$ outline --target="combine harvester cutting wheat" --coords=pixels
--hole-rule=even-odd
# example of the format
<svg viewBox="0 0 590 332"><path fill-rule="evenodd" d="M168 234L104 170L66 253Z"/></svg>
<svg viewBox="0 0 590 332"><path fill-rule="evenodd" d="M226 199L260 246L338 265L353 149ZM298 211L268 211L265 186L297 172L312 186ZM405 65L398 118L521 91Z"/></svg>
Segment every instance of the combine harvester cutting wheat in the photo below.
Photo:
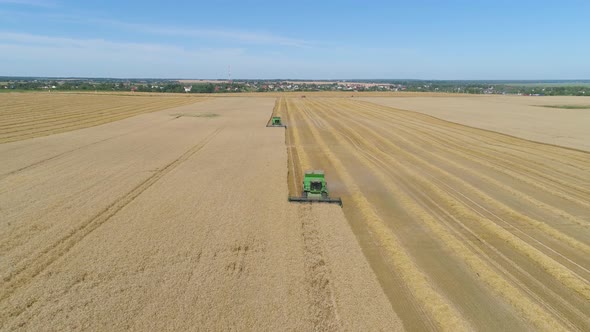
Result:
<svg viewBox="0 0 590 332"><path fill-rule="evenodd" d="M339 198L330 198L325 178L324 171L320 170L309 170L305 172L303 182L303 188L301 197L296 197L290 196L288 201L295 202L310 202L333 203L339 204L342 207L342 200Z"/></svg>
<svg viewBox="0 0 590 332"><path fill-rule="evenodd" d="M303 188L301 197L288 196L288 200L292 202L311 202L334 203L338 204L342 207L342 200L339 198L330 198L323 170L308 170L304 172ZM270 123L267 127L287 127L282 122L280 116L272 116Z"/></svg>
<svg viewBox="0 0 590 332"><path fill-rule="evenodd" d="M270 124L267 124L267 127L282 127L286 128L286 125L283 125L282 122L281 118L278 116L273 116L271 119L271 120Z"/></svg>

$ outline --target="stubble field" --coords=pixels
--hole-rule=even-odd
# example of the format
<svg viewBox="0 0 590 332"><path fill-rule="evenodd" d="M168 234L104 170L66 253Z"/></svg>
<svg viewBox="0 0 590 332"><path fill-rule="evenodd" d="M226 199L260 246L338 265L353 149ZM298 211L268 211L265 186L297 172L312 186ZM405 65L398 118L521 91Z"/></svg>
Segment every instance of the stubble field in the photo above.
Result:
<svg viewBox="0 0 590 332"><path fill-rule="evenodd" d="M361 96L363 100L389 107L419 112L453 122L515 136L539 142L590 151L590 109L580 109L550 108L545 106L568 105L585 107L589 104L588 97L568 96L549 96L545 97L531 96L467 96L447 96L439 98L426 98L422 97L406 98L386 98Z"/></svg>
<svg viewBox="0 0 590 332"><path fill-rule="evenodd" d="M203 99L198 97L179 95L170 96L128 95L123 95L48 93L5 93L0 96L0 144L15 141L36 137L50 135L85 128L115 121L141 114L193 103Z"/></svg>
<svg viewBox="0 0 590 332"><path fill-rule="evenodd" d="M444 327L454 330L505 330L546 329L585 330L590 329L590 257L590 231L590 155L584 152L530 142L526 140L455 124L417 113L399 110L353 99L323 98L283 98L277 103L276 112L287 118L291 170L290 191L296 195L301 178L300 169L319 168L329 170L328 179L333 195L341 196L344 202L344 211L395 310L407 328L420 330ZM515 128L522 123L506 124Z"/></svg>
<svg viewBox="0 0 590 332"><path fill-rule="evenodd" d="M473 114L463 107L464 117L447 122L427 115L383 106L398 102L399 97L369 99L335 98L333 94L303 98L291 95L279 98L233 97L193 99L150 96L152 102L126 108L134 116L119 120L117 111L107 117L113 121L97 126L73 116L74 122L90 124L35 138L26 136L0 145L0 283L0 330L128 329L413 330L590 330L590 188L590 154L461 125L462 121L472 121ZM331 196L341 196L345 206L287 203L286 196L299 193L302 169L325 169ZM71 96L87 107L86 117L94 118L96 103L106 103L115 96ZM10 120L35 125L35 109L31 105L18 121L18 112L10 112ZM282 117L288 128L264 128L272 112ZM513 118L498 131L510 133L524 124ZM56 114L70 103L52 106ZM40 105L25 98L19 104ZM423 97L417 97L415 105L423 105ZM511 106L517 117L521 109ZM531 139L523 129L521 137Z"/></svg>

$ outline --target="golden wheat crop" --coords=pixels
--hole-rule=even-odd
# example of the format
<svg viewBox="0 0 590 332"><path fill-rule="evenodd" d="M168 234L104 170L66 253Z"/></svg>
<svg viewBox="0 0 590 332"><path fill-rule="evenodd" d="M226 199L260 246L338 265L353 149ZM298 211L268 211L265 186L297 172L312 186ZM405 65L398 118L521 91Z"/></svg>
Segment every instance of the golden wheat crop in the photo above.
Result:
<svg viewBox="0 0 590 332"><path fill-rule="evenodd" d="M182 95L131 95L97 94L49 93L2 93L0 97L0 144L30 138L49 135L98 125L119 120L141 114L198 102L203 99Z"/></svg>

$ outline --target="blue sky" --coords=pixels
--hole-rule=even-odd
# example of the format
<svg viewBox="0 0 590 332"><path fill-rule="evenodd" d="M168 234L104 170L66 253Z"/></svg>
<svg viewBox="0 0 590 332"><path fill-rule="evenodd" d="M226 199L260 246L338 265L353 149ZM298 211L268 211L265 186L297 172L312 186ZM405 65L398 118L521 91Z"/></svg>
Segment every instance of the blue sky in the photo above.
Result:
<svg viewBox="0 0 590 332"><path fill-rule="evenodd" d="M0 76L152 77L167 78L227 78L230 65L233 78L278 78L323 79L368 78L459 79L590 79L590 1L425 1L235 1L77 1L55 0L0 0Z"/></svg>

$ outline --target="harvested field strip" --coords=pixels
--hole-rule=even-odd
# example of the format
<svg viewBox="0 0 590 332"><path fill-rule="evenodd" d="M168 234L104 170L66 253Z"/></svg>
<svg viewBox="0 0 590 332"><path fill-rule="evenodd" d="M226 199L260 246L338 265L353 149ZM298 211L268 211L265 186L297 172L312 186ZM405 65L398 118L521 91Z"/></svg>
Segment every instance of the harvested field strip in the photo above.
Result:
<svg viewBox="0 0 590 332"><path fill-rule="evenodd" d="M27 115L18 114L13 117L18 118L19 122L10 118L6 119L6 115L2 118L4 121L1 128L13 127L25 124L30 124L31 120L35 120L35 124L41 124L45 122L55 121L61 118L66 120L72 117L82 116L96 113L105 114L124 111L134 107L138 110L142 108L153 109L160 109L171 102L167 100L151 100L151 103L142 104L134 103L134 99L126 100L116 104L108 104L100 103L96 105L64 105L58 109L52 108L47 110L39 109L35 109Z"/></svg>
<svg viewBox="0 0 590 332"><path fill-rule="evenodd" d="M582 279L573 272L563 268L548 257L544 255L540 255L531 247L516 236L500 227L494 225L494 223L484 222L483 224L489 231L503 240L509 243L517 250L521 251L536 262L541 265L555 277L581 294L588 299L590 295L585 288L586 279ZM458 215L465 219L475 222L479 222L480 216L472 211L472 208L467 204L457 199L449 198L448 192L423 180L422 176L409 168L405 168L393 158L367 144L366 146L375 153L372 154L384 160L385 165L394 166L394 169L399 170L404 169L409 178L422 185L426 189L425 192L430 192L435 201L444 202L450 207L454 215ZM588 273L588 270L565 257L557 253L563 259L571 263L582 270L582 272ZM356 136L357 142L362 142L363 138L357 135L353 132L349 133ZM492 214L494 220L505 221L494 214ZM517 233L521 236L527 237L526 233L521 231ZM516 212L511 211L516 217L520 217ZM431 167L430 171L436 171L436 167ZM440 171L447 176L451 177L447 172ZM471 187L463 192L476 189ZM547 250L555 252L550 248L544 246ZM338 121L335 117L330 119L336 122ZM485 218L488 222L493 220ZM436 177L430 176L431 180ZM490 197L489 201L494 202ZM581 247L584 244L578 243ZM587 245L583 248L587 249Z"/></svg>
<svg viewBox="0 0 590 332"><path fill-rule="evenodd" d="M539 144L535 142L520 139L521 143L517 146L510 143L515 137L485 130L473 128L468 128L461 130L462 125L450 122L447 122L448 132L455 132L458 127L460 132L467 133L472 132L472 130L479 130L480 134L478 136L481 138L488 138L487 144L504 144L504 147L527 154L531 153L540 157L540 160L547 162L552 160L562 162L582 161L582 165L588 165L583 161L587 161L587 153L579 150L570 149L569 157L567 161L560 160L560 150L563 150L564 148L552 145L548 145L538 146ZM420 119L428 122L428 119L437 119L428 115L414 112L401 110L397 110L397 116L402 116L409 120L413 119ZM387 110L387 107L355 100L355 107L364 104L375 110ZM434 123L431 122L434 128Z"/></svg>
<svg viewBox="0 0 590 332"><path fill-rule="evenodd" d="M494 135L490 133L484 138L474 135L469 135L469 131L456 130L454 126L461 126L449 123L450 128L446 128L437 124L431 117L424 115L422 121L417 121L403 111L392 113L386 108L378 106L374 107L368 106L361 103L352 107L357 108L361 108L373 113L383 115L387 118L404 119L404 124L413 125L415 129L425 128L423 124L428 123L427 131L431 132L435 131L443 135L446 141L459 142L463 147L468 148L476 144L478 149L483 149L487 150L485 156L493 152L495 160L506 162L506 157L512 157L516 158L508 161L515 167L522 169L526 166L539 167L543 167L543 172L538 174L545 175L555 173L558 177L551 180L558 181L564 177L574 177L581 170L588 170L588 161L586 156L583 163L579 164L577 169L573 169L569 172L569 167L575 167L577 164L572 162L572 158L584 153L572 150L568 159L564 160L563 158L552 159L553 163L556 167L547 167L548 159L547 152L555 149L555 147L549 146L543 146L538 149L519 149L520 146L515 146L505 139L504 135ZM585 172L583 177L579 178L589 183L590 180ZM506 150L513 150L518 154L507 153ZM550 148L545 152L544 147ZM587 188L586 192L590 192Z"/></svg>
<svg viewBox="0 0 590 332"><path fill-rule="evenodd" d="M175 168L202 149L206 144L223 129L219 128L214 131L201 141L196 144L179 157L153 174L125 195L115 201L94 217L81 225L74 231L57 240L51 247L41 249L39 255L35 255L30 259L22 261L10 271L5 271L2 276L3 283L0 295L0 301L5 299L22 285L28 283L31 279L35 277L89 234L112 217L142 193Z"/></svg>
<svg viewBox="0 0 590 332"><path fill-rule="evenodd" d="M523 139L520 139L521 143L519 146L513 146L511 143L516 137L491 131L471 127L467 127L463 130L460 129L463 125L451 122L448 122L450 131L455 130L463 131L465 133L479 133L478 135L483 138L489 138L492 142L507 143L507 145L516 150L524 150L537 153L542 152L547 159L554 156L558 157L557 160L559 160L560 150L565 149L571 151L569 159L573 160L584 161L586 152L570 148L565 148L558 146L547 144L543 144L541 146L536 142ZM423 114L410 111L398 110L400 116L407 116L411 117L411 113L416 113L416 117L423 120L428 121L427 119L438 120L437 118L424 114ZM374 109L387 109L388 107L376 105L372 103L367 103L367 105L376 107ZM362 101L354 101L360 103L365 103Z"/></svg>
<svg viewBox="0 0 590 332"><path fill-rule="evenodd" d="M495 204L494 200L491 199L481 192L471 186L470 187L471 190L477 190L476 192L481 196L485 197L487 202L491 204ZM587 251L589 247L580 243L577 243L578 248ZM532 225L543 225L538 222L529 219L528 217L528 222ZM507 214L513 216L515 215L515 211L506 211L506 210L502 212L505 213L509 213ZM583 224L583 222L570 216L568 216L572 218L571 220L575 221L578 223ZM466 168L461 168L461 172L467 172L470 170ZM523 195L516 197L519 198L528 198L528 196L521 196ZM509 190L511 188L505 186L501 189L505 189ZM412 149L420 149L417 147L412 145ZM466 185L462 180L462 185ZM430 154L431 156L435 157L437 157L432 154ZM439 161L436 165L440 165ZM556 235L558 233L552 232ZM409 156L413 158L415 156ZM561 238L562 240L566 238ZM484 176L482 175L480 174L480 176ZM397 128L396 131L398 131ZM497 203L496 206L498 206ZM497 181L496 184L498 183Z"/></svg>
<svg viewBox="0 0 590 332"><path fill-rule="evenodd" d="M508 192L520 200L524 200L534 205L543 209L549 213L553 214L557 217L563 218L580 225L585 225L587 223L554 206L549 205L538 200L522 191L520 191L511 186L506 185L490 176L486 176L484 173L475 171L472 168L466 167L455 161L461 158L469 158L464 154L459 153L460 147L453 149L448 149L444 147L440 148L456 156L453 158L448 158L437 155L421 149L423 151L434 158L455 168L459 174L463 176L467 174L477 177L485 182L489 185L494 186L503 191ZM430 137L427 135L419 135L422 137L416 137L411 140L414 142L423 142L423 137ZM411 135L409 132L403 129L395 129L405 134ZM483 162L478 162L479 166L486 168L487 164ZM408 139L403 141L409 143ZM412 146L417 146L414 144L408 144Z"/></svg>
<svg viewBox="0 0 590 332"><path fill-rule="evenodd" d="M387 185L388 193L392 195L396 201L400 202L415 215L419 216L429 226L432 233L437 234L439 239L443 239L445 244L452 249L451 253L457 255L471 266L474 270L479 272L481 277L489 284L500 288L495 290L502 295L508 296L508 300L511 304L515 305L517 310L524 312L530 320L536 320L544 316L539 316L541 311L540 307L535 307L532 303L521 300L521 297L516 289L507 283L502 284L502 279L489 268L485 266L481 260L466 249L461 242L453 238L447 230L439 226L436 220L429 214L422 214L422 208L413 201L417 198L409 193L405 195L394 186ZM392 164L397 172L402 168L401 164L396 164L394 159L382 153L374 154L363 152L362 146L366 148L372 145L363 143L364 139L361 137L345 130L336 130L333 132L342 133L344 139L352 139L357 151L361 151L366 156L362 159L366 161L365 165L370 168L380 169L380 172L376 173L385 184L390 184L390 178L385 174ZM549 323L557 327L559 325L552 321L548 317L539 321L537 326L544 326ZM417 180L416 174L412 174L411 169L404 169L405 173L410 175L411 179ZM446 202L447 206L453 206L459 202ZM328 120L337 121L335 117L327 117ZM409 183L405 190L411 190ZM347 134L353 134L352 138ZM428 185L427 181L422 183Z"/></svg>
<svg viewBox="0 0 590 332"><path fill-rule="evenodd" d="M420 307L424 308L429 314L431 323L438 328L443 327L454 330L467 329L468 325L461 317L459 313L433 288L425 276L420 272L402 247L375 212L374 209L363 195L353 195L353 203L362 213L368 225L374 232L390 255L388 257L395 269L402 277L418 301ZM308 123L309 117L302 117L303 121L307 123L313 136L317 141L323 152L339 175L347 185L353 188L357 187L351 175L346 172L344 167L337 158L333 156L313 126ZM297 165L297 169L310 168L305 152L300 152L299 156L304 155L304 163ZM294 139L292 143L300 149L301 145L298 130L293 132ZM292 114L297 113L297 108L289 105L287 112L289 116L289 121L293 120Z"/></svg>
<svg viewBox="0 0 590 332"><path fill-rule="evenodd" d="M57 114L67 115L79 112L82 108L88 112L93 112L104 109L105 105L112 107L134 105L133 100L121 100L113 105L108 105L103 102L89 103L89 100L73 101L69 103L65 103L65 101L54 101L49 101L44 104L39 104L32 108L30 104L25 108L21 108L11 107L7 109L3 109L2 125L13 123L28 122L33 119L38 121L46 118L55 116Z"/></svg>
<svg viewBox="0 0 590 332"><path fill-rule="evenodd" d="M555 183L551 183L551 186L561 185L561 187L551 188L541 185L534 181L529 180L528 174L533 173L542 178L541 183L546 178L543 174L551 173L552 169L541 164L537 168L543 169L540 171L532 170L533 165L520 173L513 172L508 169L519 168L517 162L499 164L501 165L497 167L493 161L497 160L493 155L480 153L471 151L473 148L460 141L453 142L448 135L441 134L436 136L432 134L433 130L424 130L423 127L415 127L411 125L404 118L404 125L400 127L395 124L396 130L406 130L409 128L416 133L421 133L415 138L425 141L422 137L427 137L433 139L426 141L431 142L434 140L440 144L440 148L450 153L463 157L467 160L478 163L481 167L488 167L505 174L511 176L516 180L541 189L555 192L558 188L557 195L565 199L568 199L585 206L589 204L585 198L590 193L589 189L573 184L579 182L586 183L589 181L588 173L578 171L579 177L572 178L571 182L565 182L559 179L551 178ZM574 191L573 195L583 195L581 200L561 192ZM384 120L393 120L389 117L385 117ZM452 148L448 149L449 144Z"/></svg>
<svg viewBox="0 0 590 332"><path fill-rule="evenodd" d="M7 119L8 124L4 124L0 125L3 130L9 128L19 127L27 125L39 125L52 122L61 121L68 121L73 118L87 116L88 113L95 115L114 113L121 112L134 105L133 103L127 103L114 106L108 108L100 107L100 105L93 105L92 109L87 106L84 110L85 105L73 106L67 106L57 111L54 111L50 113L40 111L38 112L31 112L29 116L21 115L16 115L20 121L15 121L12 119ZM150 105L152 109L159 104L166 104L161 102Z"/></svg>
<svg viewBox="0 0 590 332"><path fill-rule="evenodd" d="M312 304L310 307L313 325L315 330L322 330L335 331L340 329L338 315L334 301L334 296L330 280L330 272L325 264L322 250L318 236L317 225L318 220L309 220L311 215L309 207L303 206L299 211L302 228L302 234L306 258L305 261L309 296ZM293 158L306 167L310 166L308 165L306 152L295 144L294 149L288 149L288 159L293 161ZM300 142L300 137L295 133L293 137L287 138L287 142ZM282 103L276 103L274 111L278 111L286 104Z"/></svg>
<svg viewBox="0 0 590 332"><path fill-rule="evenodd" d="M65 94L33 94L27 95L27 102L22 102L23 97L19 95L3 94L0 98L0 143L4 143L94 126L141 114L189 104L204 100L204 98L177 96L168 97L104 96Z"/></svg>
<svg viewBox="0 0 590 332"><path fill-rule="evenodd" d="M130 106L126 105L124 106L115 107L107 110L102 110L90 113L91 115L85 113L81 113L78 111L70 115L66 115L62 113L59 113L49 118L42 120L35 119L31 121L27 121L19 124L14 124L10 126L5 126L1 128L3 133L6 134L28 130L44 126L47 127L54 126L55 124L66 123L76 123L80 121L87 121L99 119L107 119L111 116L119 116ZM131 112L126 113L123 115L128 115L139 114L159 109L159 107L155 107L154 106Z"/></svg>
<svg viewBox="0 0 590 332"><path fill-rule="evenodd" d="M590 193L578 180L588 181L588 174L581 170L590 168L590 161L583 152L544 145L446 122L428 116L352 100L311 98L306 100L288 99L287 137L304 137L304 141L295 145L307 152L307 163L324 167L333 177L329 183L339 183L331 193L344 198L344 204L358 205L363 193L382 192L375 207L369 199L364 201L383 228L422 237L432 237L444 251L433 254L450 265L462 262L470 273L465 274L465 288L483 282L494 298L513 307L512 315L529 322L538 329L586 329L590 327L590 318L585 314L589 309L590 289L588 216L579 213L590 204ZM483 317L477 309L455 301L461 295L451 291L452 287L440 283L442 272L421 263L427 259L420 247L412 244L411 237L401 237L398 244L427 280L437 285L437 291L460 312L459 316L471 326L484 324L475 317ZM345 212L354 225L365 225L376 242L360 241L367 250L380 252L386 262L391 255L365 214L353 213L345 207ZM371 187L353 183L353 174L373 178ZM489 315L503 317L490 297L487 310ZM399 312L394 298L390 298L401 319L407 321L407 316ZM550 167L543 163L543 156L549 156ZM426 232L416 234L416 224ZM391 277L381 275L383 281ZM373 266L381 264L374 259ZM298 165L289 165L296 170Z"/></svg>
<svg viewBox="0 0 590 332"><path fill-rule="evenodd" d="M128 112L134 105L127 105L89 112L84 112L78 111L74 114L70 115L65 115L62 113L57 113L49 118L42 120L28 121L21 124L12 124L10 127L5 125L2 129L2 133L7 133L24 130L37 127L48 127L53 125L56 123L69 123L77 121L79 119L83 119L104 118L113 115L123 115L154 111L166 106L166 104L160 105L150 105L149 107L137 108L132 112Z"/></svg>
<svg viewBox="0 0 590 332"><path fill-rule="evenodd" d="M391 149L385 151L395 151L396 154L404 154L407 159L412 160L412 166L423 165L426 169L422 172L440 172L445 175L448 179L454 181L454 186L451 186L441 181L442 189L446 190L456 188L464 188L463 192L470 192L474 195L479 197L485 202L500 210L503 215L508 215L520 221L529 226L536 227L561 241L570 245L574 248L590 254L590 246L573 239L543 223L532 219L513 210L499 203L478 189L462 180L458 177L454 176L423 159L418 158L413 154L409 154L404 150L399 148L389 140L383 138L382 136L375 134L375 131L359 123L360 127L366 130L369 136L374 136L379 143L379 146L386 146ZM587 269L572 262L568 259L529 236L524 231L519 231L520 235L526 238L530 238L532 243L539 244L558 256L578 267L586 273L590 273ZM397 164L396 160L385 154L382 157L387 159L392 164ZM472 200L467 199L470 206L473 203L480 206ZM404 166L402 165L396 165L396 169ZM497 215L492 213L492 217L497 218ZM437 181L434 176L429 179ZM500 217L500 223L505 223ZM469 171L469 169L462 169L462 171ZM383 153L381 150L375 153ZM404 140L402 137L397 140ZM412 147L418 150L420 148ZM446 191L443 196L447 195ZM334 121L338 121L335 117Z"/></svg>
<svg viewBox="0 0 590 332"><path fill-rule="evenodd" d="M402 142L409 150L418 151L425 154L436 161L436 165L441 165L448 164L457 169L457 173L463 176L467 173L478 177L487 183L512 194L516 199L530 201L534 206L542 208L558 217L567 219L567 220L583 226L588 223L561 210L538 201L532 197L517 191L488 176L481 172L477 172L456 162L457 158L450 159L445 157L441 154L432 153L422 148L419 144L413 142L422 142L424 145L432 143L424 140L423 137L432 137L425 133L421 133L417 135L400 127L396 127L396 130L388 132L383 136L379 136L381 143L392 147L396 146L390 142L395 141ZM557 234L546 225L522 215L498 203L483 192L460 179L460 176L452 177L463 186L467 186L471 190L475 192L487 202L503 209L503 212L512 215L518 215L523 218L532 226L544 228L550 233ZM405 153L411 160L416 161L419 156L418 154L408 154L402 149L397 149L401 153ZM455 153L461 148L457 145L456 149L446 149L442 143L440 148L450 153ZM587 252L590 248L586 245L576 243L577 247ZM362 126L370 132L374 133L374 127L384 128L376 124L372 127ZM568 239L566 237L557 236L561 240ZM434 169L432 164L428 164L431 170ZM363 116L360 112L356 118ZM397 135L398 131L405 135ZM451 176L446 171L445 176ZM413 138L410 140L406 139L409 137Z"/></svg>
<svg viewBox="0 0 590 332"><path fill-rule="evenodd" d="M85 121L101 119L107 119L111 117L124 116L130 116L143 113L151 112L165 108L168 105L163 103L159 104L155 104L132 111L127 111L135 105L125 105L97 111L93 112L85 112L83 113L79 111L72 115L65 116L61 113L54 115L50 118L42 121L26 122L23 124L15 124L12 128L6 127L2 128L2 133L9 133L22 131L33 128L34 129L43 126L48 127L62 123L76 123L80 121Z"/></svg>

